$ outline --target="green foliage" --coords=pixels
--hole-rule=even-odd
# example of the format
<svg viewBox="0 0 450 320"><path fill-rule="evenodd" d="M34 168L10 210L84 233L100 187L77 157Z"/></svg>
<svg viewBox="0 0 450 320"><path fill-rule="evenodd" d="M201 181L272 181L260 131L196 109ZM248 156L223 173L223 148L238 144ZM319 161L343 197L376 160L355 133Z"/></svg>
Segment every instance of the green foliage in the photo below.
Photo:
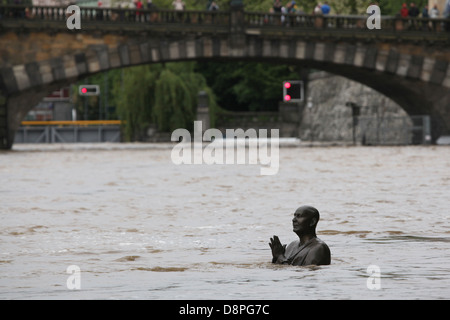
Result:
<svg viewBox="0 0 450 320"><path fill-rule="evenodd" d="M175 63L146 65L124 69L121 77L116 77L114 101L117 105L118 114L124 122L124 133L127 141L141 140L150 124L156 124L159 131L169 132L179 128L192 129L196 113L198 92L202 90L208 91L213 112L216 105L214 96L207 86L206 81L202 75L195 72L195 63Z"/></svg>
<svg viewBox="0 0 450 320"><path fill-rule="evenodd" d="M187 84L182 79L182 78L167 68L162 71L160 76L156 83L155 92L155 96L154 115L159 129L163 131L172 131L178 128L189 128L194 120L194 107L192 104L194 92L190 92Z"/></svg>
<svg viewBox="0 0 450 320"><path fill-rule="evenodd" d="M72 87L72 97L79 114L79 119L91 120L99 118L99 112L106 99L109 107L115 106L117 115L113 117L123 120L123 132L126 141L138 141L143 139L149 125L156 124L159 130L169 132L179 128L192 129L195 118L199 91L206 91L208 94L211 118L211 124L215 123L214 116L218 109L214 93L207 85L205 78L199 73L195 71L195 62L190 62L177 63L155 64L125 68L92 75ZM79 97L78 86L82 84L95 84L100 85L101 97Z"/></svg>
<svg viewBox="0 0 450 320"><path fill-rule="evenodd" d="M157 79L161 69L160 65L148 65L144 66L132 67L123 70L123 73L120 78L116 78L116 82L114 88L115 95L114 99L117 105L117 111L119 116L124 122L124 134L127 141L140 140L144 131L152 122L152 116L151 107L154 102L154 95L150 94L156 86Z"/></svg>
<svg viewBox="0 0 450 320"><path fill-rule="evenodd" d="M218 105L224 109L236 111L276 111L282 96L282 82L285 80L297 80L300 76L300 68L294 66L265 63L247 62L219 63L221 62L210 62L206 63L198 63L197 71L203 74L216 95Z"/></svg>
<svg viewBox="0 0 450 320"><path fill-rule="evenodd" d="M265 63L243 63L240 68L234 70L234 75L240 79L233 87L233 91L237 98L238 103L248 105L249 111L257 111L271 108L270 105L275 106L280 102L282 83L285 80L298 80L299 74L291 71L289 67L285 65L273 65Z"/></svg>

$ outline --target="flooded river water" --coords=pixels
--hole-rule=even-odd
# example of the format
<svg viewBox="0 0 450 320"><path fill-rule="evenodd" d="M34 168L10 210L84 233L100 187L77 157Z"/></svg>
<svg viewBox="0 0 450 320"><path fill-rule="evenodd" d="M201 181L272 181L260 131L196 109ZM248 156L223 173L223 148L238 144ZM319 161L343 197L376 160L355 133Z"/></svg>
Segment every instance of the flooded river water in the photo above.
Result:
<svg viewBox="0 0 450 320"><path fill-rule="evenodd" d="M44 146L16 145L13 151L0 153L0 299L450 299L450 147L356 147L280 148L279 173L272 176L260 176L260 167L253 165L173 165L170 156L171 148L120 144L114 145L60 145ZM291 222L295 208L305 204L316 206L321 214L316 234L331 247L332 265L312 268L272 265L269 238L276 234L284 244L296 239ZM368 285L369 274L367 270L370 265L378 265L380 273L378 290L371 290ZM79 290L68 287L68 266L79 267Z"/></svg>

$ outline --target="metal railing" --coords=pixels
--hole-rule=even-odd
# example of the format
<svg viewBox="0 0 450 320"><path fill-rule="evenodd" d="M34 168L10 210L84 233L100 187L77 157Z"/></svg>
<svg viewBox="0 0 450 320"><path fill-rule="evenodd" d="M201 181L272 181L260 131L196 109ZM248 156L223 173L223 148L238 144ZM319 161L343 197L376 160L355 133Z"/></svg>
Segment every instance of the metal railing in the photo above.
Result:
<svg viewBox="0 0 450 320"><path fill-rule="evenodd" d="M73 126L82 126L103 125L121 125L123 121L119 120L85 120L73 121L69 120L57 121L50 120L52 121L22 121L21 124L23 126Z"/></svg>
<svg viewBox="0 0 450 320"><path fill-rule="evenodd" d="M368 16L344 15L320 15L292 14L251 12L246 12L245 17L246 25L250 27L275 28L284 27L321 30L328 30L370 31L366 25ZM410 31L417 32L424 32L441 33L448 32L447 28L450 23L450 19L415 18L411 17L407 18L388 16L381 16L381 30L393 32L406 32Z"/></svg>
<svg viewBox="0 0 450 320"><path fill-rule="evenodd" d="M120 120L113 120L107 121L103 120L101 121L23 121L16 133L14 143L90 143L113 142L121 142Z"/></svg>
<svg viewBox="0 0 450 320"><path fill-rule="evenodd" d="M211 26L230 26L231 11L210 11L188 10L181 11L162 9L136 9L114 8L80 7L81 18L82 22L129 24L141 23L160 24L173 24ZM378 30L369 30L366 25L367 16L343 15L321 15L250 12L245 11L243 23L246 28L289 28L299 30L322 30L326 31L339 30L355 32L372 32ZM417 32L425 32L429 34L437 34L450 33L450 19L416 18L410 17L406 18L387 16L381 16L381 31L386 32L398 33ZM57 6L0 5L0 20L58 21L64 21L71 15L66 13L67 7Z"/></svg>
<svg viewBox="0 0 450 320"><path fill-rule="evenodd" d="M150 23L171 24L176 23L180 24L211 25L217 26L224 25L229 26L229 17L230 13L227 11L209 11L189 10L181 11L162 9L133 9L111 8L85 7L80 7L80 17L82 22L111 23ZM65 21L71 14L66 13L67 7L43 6L5 5L0 5L0 19L8 19L36 21Z"/></svg>

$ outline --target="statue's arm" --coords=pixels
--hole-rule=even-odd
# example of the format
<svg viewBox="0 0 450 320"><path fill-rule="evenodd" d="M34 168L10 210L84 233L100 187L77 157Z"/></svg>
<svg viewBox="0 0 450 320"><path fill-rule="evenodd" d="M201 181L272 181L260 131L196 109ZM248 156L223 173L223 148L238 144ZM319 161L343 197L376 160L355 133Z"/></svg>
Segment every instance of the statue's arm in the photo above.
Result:
<svg viewBox="0 0 450 320"><path fill-rule="evenodd" d="M287 258L283 255L279 255L278 257L273 257L272 262L272 263L277 264L288 264L289 262Z"/></svg>

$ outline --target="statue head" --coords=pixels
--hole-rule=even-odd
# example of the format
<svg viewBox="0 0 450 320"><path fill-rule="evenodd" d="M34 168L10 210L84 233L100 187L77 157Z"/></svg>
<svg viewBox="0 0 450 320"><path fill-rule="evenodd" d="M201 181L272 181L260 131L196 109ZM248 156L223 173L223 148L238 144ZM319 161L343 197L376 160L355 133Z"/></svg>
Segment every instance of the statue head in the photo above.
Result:
<svg viewBox="0 0 450 320"><path fill-rule="evenodd" d="M311 206L301 206L295 211L294 216L292 220L293 224L293 231L299 235L304 234L311 234L315 235L315 230L318 222L320 218L319 211L315 208Z"/></svg>

